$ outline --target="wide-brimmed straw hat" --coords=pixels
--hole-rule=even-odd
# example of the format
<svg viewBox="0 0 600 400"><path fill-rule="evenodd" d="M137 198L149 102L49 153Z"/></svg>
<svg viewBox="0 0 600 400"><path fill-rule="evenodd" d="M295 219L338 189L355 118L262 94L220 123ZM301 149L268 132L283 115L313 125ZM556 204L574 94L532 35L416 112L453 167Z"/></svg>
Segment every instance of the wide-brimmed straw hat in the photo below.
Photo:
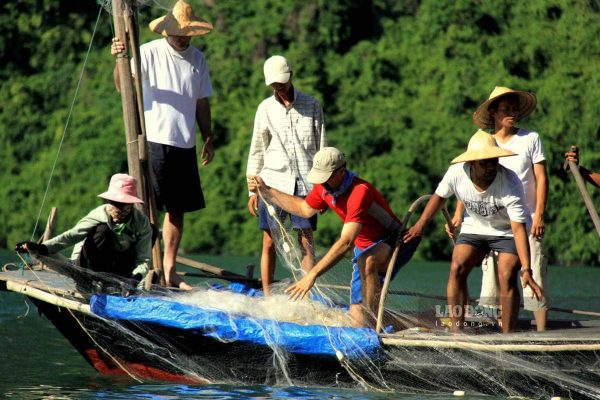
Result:
<svg viewBox="0 0 600 400"><path fill-rule="evenodd" d="M136 178L126 174L119 173L112 176L110 181L108 190L97 196L114 202L130 204L135 203L145 203L137 197L137 182Z"/></svg>
<svg viewBox="0 0 600 400"><path fill-rule="evenodd" d="M149 27L153 32L158 33L164 36L199 36L207 34L213 29L212 24L196 16L188 3L182 0L178 0L173 9L166 15L150 22Z"/></svg>
<svg viewBox="0 0 600 400"><path fill-rule="evenodd" d="M496 158L517 155L511 151L501 148L497 145L496 141L492 135L482 130L478 130L471 138L468 144L467 151L461 154L452 160L451 164L462 162L466 162Z"/></svg>
<svg viewBox="0 0 600 400"><path fill-rule="evenodd" d="M535 110L537 102L535 94L528 92L515 90L505 87L496 86L486 101L479 105L473 115L473 122L480 128L494 128L494 122L488 110L491 103L506 95L512 94L518 96L519 100L519 111L515 118L518 121L525 117Z"/></svg>

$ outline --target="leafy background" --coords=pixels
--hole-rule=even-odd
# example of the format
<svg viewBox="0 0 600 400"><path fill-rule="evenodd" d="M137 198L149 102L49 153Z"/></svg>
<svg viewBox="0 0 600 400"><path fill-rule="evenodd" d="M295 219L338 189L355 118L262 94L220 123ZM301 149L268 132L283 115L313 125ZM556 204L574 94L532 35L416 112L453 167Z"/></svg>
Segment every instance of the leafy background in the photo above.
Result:
<svg viewBox="0 0 600 400"><path fill-rule="evenodd" d="M214 32L192 42L206 53L215 94L211 100L217 157L209 166L200 168L208 208L187 216L182 251L250 256L260 252L260 234L246 207L245 168L256 106L270 93L262 78L262 64L269 55L284 54L294 67L294 86L322 100L330 144L344 150L350 167L379 188L401 216L419 195L432 192L454 156L463 151L475 129L470 115L497 84L537 93L538 109L521 124L542 134L550 179L546 245L550 263L600 265L599 240L572 178L562 171L563 153L575 142L582 148L582 164L600 170L600 61L600 2L596 0L563 1L419 0L267 0L239 1L191 0L196 13L215 24ZM100 200L95 196L104 190L111 175L127 168L120 100L112 84L113 59L108 48L113 29L110 15L92 1L19 0L0 4L0 188L0 246L6 248L31 237L39 212L44 222L51 206L59 207L58 232L71 226ZM438 217L428 229L417 256L423 259L448 259L451 247ZM316 239L321 253L337 237L341 224L331 212L321 216ZM157 37L146 28L149 21L163 14L173 1L157 0L140 9L141 42ZM69 114L69 110L90 42L91 50L82 78L81 87L45 200L46 189ZM600 193L591 189L592 197L597 205Z"/></svg>

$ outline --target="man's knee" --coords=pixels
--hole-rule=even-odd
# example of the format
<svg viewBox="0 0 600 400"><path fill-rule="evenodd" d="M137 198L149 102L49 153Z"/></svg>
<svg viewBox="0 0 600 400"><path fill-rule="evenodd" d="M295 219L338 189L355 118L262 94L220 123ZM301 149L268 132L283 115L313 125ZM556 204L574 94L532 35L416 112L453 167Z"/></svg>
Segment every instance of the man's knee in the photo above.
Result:
<svg viewBox="0 0 600 400"><path fill-rule="evenodd" d="M459 262L454 260L451 262L450 271L450 277L452 278L459 279L466 278L466 277L470 271L471 267L472 266L470 266L464 262Z"/></svg>

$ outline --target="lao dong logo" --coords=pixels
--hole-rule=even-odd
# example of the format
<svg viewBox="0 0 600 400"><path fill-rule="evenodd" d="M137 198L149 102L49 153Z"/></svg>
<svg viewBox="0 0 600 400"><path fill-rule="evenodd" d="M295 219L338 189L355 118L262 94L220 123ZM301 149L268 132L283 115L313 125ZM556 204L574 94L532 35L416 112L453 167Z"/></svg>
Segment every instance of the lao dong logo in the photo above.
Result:
<svg viewBox="0 0 600 400"><path fill-rule="evenodd" d="M501 309L497 307L490 307L478 305L469 305L462 306L438 305L435 306L436 325L440 325L451 326L452 323L450 319L452 314L455 318L461 318L464 314L464 321L456 323L466 327L480 327L488 325L497 326L495 325L501 326Z"/></svg>

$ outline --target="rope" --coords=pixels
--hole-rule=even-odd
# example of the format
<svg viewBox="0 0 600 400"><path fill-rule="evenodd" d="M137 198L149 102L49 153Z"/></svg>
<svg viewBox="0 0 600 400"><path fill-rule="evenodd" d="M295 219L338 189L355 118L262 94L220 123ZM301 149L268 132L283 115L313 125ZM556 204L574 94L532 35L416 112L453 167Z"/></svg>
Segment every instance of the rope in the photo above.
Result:
<svg viewBox="0 0 600 400"><path fill-rule="evenodd" d="M31 236L31 241L34 241L35 234L40 220L42 211L47 198L53 176L58 160L70 121L78 94L80 89L83 76L98 26L100 18L103 8L100 6L97 18L84 61L80 74L73 99L72 100L69 112L63 131L57 152L52 166L43 197L33 230Z"/></svg>
<svg viewBox="0 0 600 400"><path fill-rule="evenodd" d="M285 228L277 216L275 210L271 204L267 202L264 196L260 190L256 191L263 202L267 208L269 214L277 224L283 241L283 246L284 254L290 253L293 249L293 255L300 266L302 265L300 258L292 243L293 243L290 238ZM294 270L293 265L290 265L292 267L291 270L294 280L295 281L299 281ZM288 260L292 264L292 260Z"/></svg>

